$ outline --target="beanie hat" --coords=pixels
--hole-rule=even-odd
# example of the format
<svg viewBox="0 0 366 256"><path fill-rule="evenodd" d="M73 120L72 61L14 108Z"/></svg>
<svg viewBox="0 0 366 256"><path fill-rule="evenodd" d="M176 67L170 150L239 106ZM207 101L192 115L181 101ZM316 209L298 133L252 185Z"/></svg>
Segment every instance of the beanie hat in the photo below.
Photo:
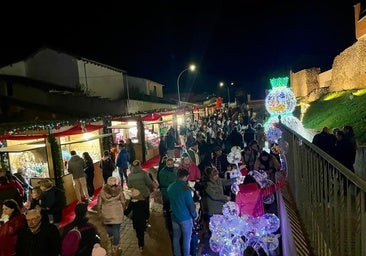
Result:
<svg viewBox="0 0 366 256"><path fill-rule="evenodd" d="M91 256L107 256L107 254L106 250L102 247L101 246L99 243L98 243L94 244L94 245Z"/></svg>
<svg viewBox="0 0 366 256"><path fill-rule="evenodd" d="M181 159L183 159L187 157L189 157L188 153L184 152L186 153L184 153L181 155Z"/></svg>

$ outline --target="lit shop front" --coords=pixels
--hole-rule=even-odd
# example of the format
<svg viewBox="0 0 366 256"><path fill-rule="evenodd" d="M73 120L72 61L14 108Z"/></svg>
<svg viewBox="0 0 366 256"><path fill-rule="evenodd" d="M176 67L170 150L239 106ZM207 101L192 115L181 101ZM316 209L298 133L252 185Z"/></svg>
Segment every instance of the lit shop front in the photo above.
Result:
<svg viewBox="0 0 366 256"><path fill-rule="evenodd" d="M144 152L142 145L143 145L142 140L142 130L143 125L139 117L128 117L117 120L111 120L111 126L107 128L112 130L113 138L113 144L116 145L121 141L127 142L125 141L130 138L134 146L136 156L136 160L137 159L144 161Z"/></svg>
<svg viewBox="0 0 366 256"><path fill-rule="evenodd" d="M18 168L22 168L32 185L37 185L38 181L45 178L49 178L54 179L56 175L53 166L53 161L59 161L59 159L52 159L52 152L50 143L47 140L49 131L55 138L60 147L62 154L60 157L63 161L64 170L63 175L63 183L68 203L73 201L75 198L71 175L67 171L67 162L70 158L70 151L75 150L80 157L83 152L88 152L94 161L96 169L98 167L98 162L102 156L102 144L101 139L112 134L101 134L104 125L80 125L66 126L48 131L36 131L38 132L27 131L26 134L20 134L8 135L4 137L0 148L1 162L2 166L8 169L13 173L17 172ZM101 187L103 178L95 175L95 187Z"/></svg>
<svg viewBox="0 0 366 256"><path fill-rule="evenodd" d="M133 141L136 157L136 158L144 162L160 154L159 153L158 149L160 141L160 135L164 135L170 126L168 125L173 123L173 112L163 115L154 113L146 115L142 117L137 117L125 118L118 120L112 120L112 125L107 128L112 130L113 138L113 143L118 144L120 140L126 141L127 138L129 138ZM167 119L164 121L163 119Z"/></svg>
<svg viewBox="0 0 366 256"><path fill-rule="evenodd" d="M0 153L4 154L2 160L4 167L9 169L12 173L16 173L18 169L22 168L26 173L27 177L33 178L31 177L49 178L50 176L46 146L46 141L45 137L40 139L20 140L6 140L6 147L0 147Z"/></svg>
<svg viewBox="0 0 366 256"><path fill-rule="evenodd" d="M164 133L166 130L166 122L162 121L163 117L159 114L153 113L145 116L141 119L143 123L146 153L146 160L148 160L158 155L159 155L159 151L160 135Z"/></svg>

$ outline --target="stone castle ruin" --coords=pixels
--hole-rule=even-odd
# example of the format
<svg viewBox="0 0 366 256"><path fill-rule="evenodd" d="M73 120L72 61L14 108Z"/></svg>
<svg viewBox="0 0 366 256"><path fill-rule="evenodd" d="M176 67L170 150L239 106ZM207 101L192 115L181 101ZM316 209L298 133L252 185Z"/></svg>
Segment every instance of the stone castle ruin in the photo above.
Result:
<svg viewBox="0 0 366 256"><path fill-rule="evenodd" d="M332 69L321 73L320 68L315 68L305 69L295 73L290 72L290 84L296 99L297 97L301 103L309 103L318 99L323 95L330 92L349 90L354 90L366 88L366 21L365 17L360 17L360 14L365 12L361 10L361 4L357 4L354 6L355 16L355 24L357 41L353 45L346 49L334 58L332 66Z"/></svg>

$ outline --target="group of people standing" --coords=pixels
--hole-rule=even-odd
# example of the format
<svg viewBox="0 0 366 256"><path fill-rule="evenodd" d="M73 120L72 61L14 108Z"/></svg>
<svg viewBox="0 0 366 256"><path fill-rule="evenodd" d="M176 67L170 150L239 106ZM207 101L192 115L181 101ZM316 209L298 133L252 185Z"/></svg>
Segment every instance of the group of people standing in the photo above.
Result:
<svg viewBox="0 0 366 256"><path fill-rule="evenodd" d="M62 191L54 185L50 179L43 179L38 182L38 185L31 188L30 195L25 202L21 196L21 192L17 188L17 180L10 178L12 173L0 168L0 195L1 199L0 238L0 256L23 255L53 255L58 256L60 251L60 235L58 230L58 226L62 216L62 210L66 204L64 195Z"/></svg>
<svg viewBox="0 0 366 256"><path fill-rule="evenodd" d="M331 133L329 127L324 127L321 132L317 133L313 138L312 143L317 146L342 164L350 170L354 172L354 166L356 155L357 145L354 132L353 127L349 125L345 125L342 129L334 128Z"/></svg>

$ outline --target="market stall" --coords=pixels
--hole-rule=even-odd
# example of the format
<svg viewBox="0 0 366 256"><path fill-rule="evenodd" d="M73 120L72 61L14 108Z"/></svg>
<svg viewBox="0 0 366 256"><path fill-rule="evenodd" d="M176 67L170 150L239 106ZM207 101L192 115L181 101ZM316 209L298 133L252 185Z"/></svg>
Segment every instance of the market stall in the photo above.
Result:
<svg viewBox="0 0 366 256"><path fill-rule="evenodd" d="M141 118L142 122L143 122L146 153L146 157L145 161L146 161L158 155L159 155L159 151L160 135L165 133L166 127L165 123L162 120L162 116L159 114L153 113L145 116Z"/></svg>
<svg viewBox="0 0 366 256"><path fill-rule="evenodd" d="M113 144L117 145L121 141L126 142L127 138L130 138L134 146L136 157L135 158L145 162L144 154L145 155L143 146L144 144L142 137L143 136L142 125L141 121L139 117L127 117L117 120L112 120L111 124L112 125L106 128L111 129L113 136Z"/></svg>
<svg viewBox="0 0 366 256"><path fill-rule="evenodd" d="M69 159L71 150L75 150L80 156L84 152L89 152L95 164L96 173L94 181L94 187L100 187L103 183L103 179L98 174L99 167L98 163L102 156L102 147L100 139L112 134L102 134L103 124L81 124L79 123L72 126L57 127L51 130L26 131L13 134L8 134L2 138L2 146L0 150L2 165L13 173L19 168L23 168L27 177L31 185L36 185L40 179L48 178L55 179L55 171L53 168L53 161L58 161L58 159L52 159L51 147L47 139L48 135L51 134L55 137L59 146L62 151L62 156L64 169L63 172L63 184L68 203L72 202L75 198L71 176L67 171L67 160Z"/></svg>

